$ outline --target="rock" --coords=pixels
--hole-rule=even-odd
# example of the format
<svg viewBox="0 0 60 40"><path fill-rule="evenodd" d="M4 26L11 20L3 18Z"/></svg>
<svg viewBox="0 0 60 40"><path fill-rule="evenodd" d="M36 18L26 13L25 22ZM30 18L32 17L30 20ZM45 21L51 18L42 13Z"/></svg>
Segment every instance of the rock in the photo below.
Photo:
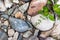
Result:
<svg viewBox="0 0 60 40"><path fill-rule="evenodd" d="M14 3L19 3L19 0L13 0Z"/></svg>
<svg viewBox="0 0 60 40"><path fill-rule="evenodd" d="M4 25L8 26L9 24L9 22L8 21L4 21Z"/></svg>
<svg viewBox="0 0 60 40"><path fill-rule="evenodd" d="M27 2L31 2L31 0L23 0L21 1Z"/></svg>
<svg viewBox="0 0 60 40"><path fill-rule="evenodd" d="M7 8L9 8L14 4L10 1L12 0L4 0L5 6Z"/></svg>
<svg viewBox="0 0 60 40"><path fill-rule="evenodd" d="M24 15L20 12L16 12L18 13L15 13L15 17L18 18L25 19Z"/></svg>
<svg viewBox="0 0 60 40"><path fill-rule="evenodd" d="M9 27L5 25L1 25L3 26L0 28L5 29L7 29Z"/></svg>
<svg viewBox="0 0 60 40"><path fill-rule="evenodd" d="M28 14L31 16L32 16L36 15L39 10L40 10L46 5L47 1L48 0L32 0L30 4L30 6L28 10Z"/></svg>
<svg viewBox="0 0 60 40"><path fill-rule="evenodd" d="M27 15L27 19L30 21L31 20L31 16Z"/></svg>
<svg viewBox="0 0 60 40"><path fill-rule="evenodd" d="M7 13L8 13L8 15L14 14L13 13L18 6L19 5L14 5L13 7L9 9Z"/></svg>
<svg viewBox="0 0 60 40"><path fill-rule="evenodd" d="M31 36L32 32L28 31L24 33L23 36L23 37L27 38Z"/></svg>
<svg viewBox="0 0 60 40"><path fill-rule="evenodd" d="M10 24L12 27L14 29L19 32L24 32L28 30L29 28L28 24L23 20L14 18L9 18Z"/></svg>
<svg viewBox="0 0 60 40"><path fill-rule="evenodd" d="M44 40L57 40L51 37L48 37Z"/></svg>
<svg viewBox="0 0 60 40"><path fill-rule="evenodd" d="M25 4L19 7L19 10L23 13L26 11L29 5L29 3L25 3Z"/></svg>
<svg viewBox="0 0 60 40"><path fill-rule="evenodd" d="M40 40L36 37L33 36L28 39L30 40Z"/></svg>
<svg viewBox="0 0 60 40"><path fill-rule="evenodd" d="M39 30L36 29L34 33L34 36L37 36L39 31Z"/></svg>
<svg viewBox="0 0 60 40"><path fill-rule="evenodd" d="M19 35L17 40L23 40L23 37L21 33L20 35Z"/></svg>
<svg viewBox="0 0 60 40"><path fill-rule="evenodd" d="M17 40L19 33L17 32L16 31L12 39L13 40Z"/></svg>
<svg viewBox="0 0 60 40"><path fill-rule="evenodd" d="M6 19L10 18L9 17L8 15L2 15L0 16Z"/></svg>
<svg viewBox="0 0 60 40"><path fill-rule="evenodd" d="M13 36L15 32L13 29L8 29L8 36Z"/></svg>
<svg viewBox="0 0 60 40"><path fill-rule="evenodd" d="M9 37L8 40L12 40L12 37Z"/></svg>
<svg viewBox="0 0 60 40"><path fill-rule="evenodd" d="M51 33L50 35L54 37L56 37L60 39L59 36L60 38L60 20L57 20L54 26L55 27L56 27Z"/></svg>
<svg viewBox="0 0 60 40"><path fill-rule="evenodd" d="M3 3L2 0L0 0L0 11L6 11L6 8Z"/></svg>
<svg viewBox="0 0 60 40"><path fill-rule="evenodd" d="M7 35L4 31L0 30L0 40L8 40L8 36Z"/></svg>
<svg viewBox="0 0 60 40"><path fill-rule="evenodd" d="M32 24L38 29L42 31L46 31L51 29L53 27L54 21L52 21L48 19L44 16L40 14L37 15L32 17L31 20Z"/></svg>

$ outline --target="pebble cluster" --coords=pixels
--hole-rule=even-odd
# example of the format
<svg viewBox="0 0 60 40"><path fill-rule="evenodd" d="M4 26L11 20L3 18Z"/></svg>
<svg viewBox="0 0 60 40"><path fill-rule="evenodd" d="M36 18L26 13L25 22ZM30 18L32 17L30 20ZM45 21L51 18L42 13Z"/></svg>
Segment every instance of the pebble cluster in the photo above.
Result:
<svg viewBox="0 0 60 40"><path fill-rule="evenodd" d="M60 40L60 20L55 21L57 22L53 21L52 21L49 19L40 14L38 14L39 9L40 10L46 5L47 1L48 0L0 0L0 40Z"/></svg>

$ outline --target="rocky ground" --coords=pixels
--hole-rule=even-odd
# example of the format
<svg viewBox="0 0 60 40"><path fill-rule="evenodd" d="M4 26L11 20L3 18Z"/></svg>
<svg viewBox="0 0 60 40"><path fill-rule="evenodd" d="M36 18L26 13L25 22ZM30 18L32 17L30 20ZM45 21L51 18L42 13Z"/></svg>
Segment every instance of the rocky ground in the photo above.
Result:
<svg viewBox="0 0 60 40"><path fill-rule="evenodd" d="M60 20L54 21L52 21L48 18L47 18L44 16L40 14L38 14L38 11L43 9L42 8L46 5L48 0L0 0L0 40L60 40Z"/></svg>

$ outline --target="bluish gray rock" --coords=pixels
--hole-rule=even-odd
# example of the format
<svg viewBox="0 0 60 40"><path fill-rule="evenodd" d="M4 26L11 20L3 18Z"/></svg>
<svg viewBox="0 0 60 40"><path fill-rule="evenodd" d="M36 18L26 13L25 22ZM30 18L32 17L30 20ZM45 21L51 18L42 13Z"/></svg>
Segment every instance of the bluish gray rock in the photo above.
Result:
<svg viewBox="0 0 60 40"><path fill-rule="evenodd" d="M6 19L10 18L9 17L8 15L2 15L0 16Z"/></svg>
<svg viewBox="0 0 60 40"><path fill-rule="evenodd" d="M4 31L0 30L0 40L8 40L8 36L7 35Z"/></svg>
<svg viewBox="0 0 60 40"><path fill-rule="evenodd" d="M10 24L12 27L14 29L19 32L24 32L28 30L29 28L28 24L23 20L14 18L9 17L11 18L9 18Z"/></svg>

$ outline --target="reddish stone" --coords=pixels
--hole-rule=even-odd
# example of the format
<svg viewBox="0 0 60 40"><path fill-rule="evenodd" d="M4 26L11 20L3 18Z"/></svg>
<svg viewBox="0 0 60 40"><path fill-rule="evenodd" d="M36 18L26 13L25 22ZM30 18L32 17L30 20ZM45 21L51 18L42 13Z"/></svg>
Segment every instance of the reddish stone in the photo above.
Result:
<svg viewBox="0 0 60 40"><path fill-rule="evenodd" d="M42 0L43 1L37 0L32 0L32 1L28 10L28 14L32 16L37 14L37 12L43 8L46 4L47 3L47 0L46 1L46 2L44 2L45 0L44 1Z"/></svg>

